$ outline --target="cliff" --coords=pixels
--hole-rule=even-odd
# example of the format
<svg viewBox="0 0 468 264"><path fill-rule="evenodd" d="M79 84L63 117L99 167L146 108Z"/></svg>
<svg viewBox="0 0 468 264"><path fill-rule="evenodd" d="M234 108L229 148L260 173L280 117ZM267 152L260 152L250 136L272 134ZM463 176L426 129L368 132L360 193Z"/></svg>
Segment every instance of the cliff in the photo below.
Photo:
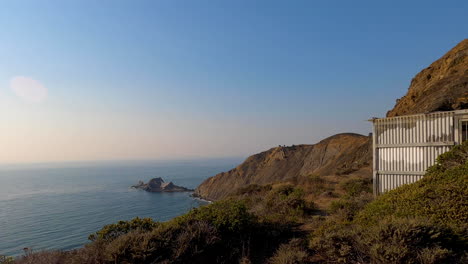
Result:
<svg viewBox="0 0 468 264"><path fill-rule="evenodd" d="M195 194L205 199L212 200L222 199L231 194L238 188L251 184L267 184L286 181L299 177L306 177L314 174L322 176L352 174L371 177L371 141L369 137L356 134L345 133L347 134L339 134L325 139L314 145L302 145L286 147L276 147L249 157L239 166L227 172L223 172L206 180L195 190Z"/></svg>
<svg viewBox="0 0 468 264"><path fill-rule="evenodd" d="M394 108L387 113L387 117L397 116L438 111L444 111L468 108L468 39L465 39L436 61L416 75L412 80L409 88L407 94L398 100Z"/></svg>

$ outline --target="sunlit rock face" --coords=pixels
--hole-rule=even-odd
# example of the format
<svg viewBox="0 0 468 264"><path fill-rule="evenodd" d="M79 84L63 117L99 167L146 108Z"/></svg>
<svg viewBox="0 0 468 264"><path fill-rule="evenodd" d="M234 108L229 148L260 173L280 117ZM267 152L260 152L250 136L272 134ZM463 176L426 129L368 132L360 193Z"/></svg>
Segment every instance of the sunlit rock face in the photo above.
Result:
<svg viewBox="0 0 468 264"><path fill-rule="evenodd" d="M387 113L387 117L390 117L439 111L443 111L464 109L468 109L468 39L465 39L439 59L416 75L412 80L407 94L398 100L394 108Z"/></svg>

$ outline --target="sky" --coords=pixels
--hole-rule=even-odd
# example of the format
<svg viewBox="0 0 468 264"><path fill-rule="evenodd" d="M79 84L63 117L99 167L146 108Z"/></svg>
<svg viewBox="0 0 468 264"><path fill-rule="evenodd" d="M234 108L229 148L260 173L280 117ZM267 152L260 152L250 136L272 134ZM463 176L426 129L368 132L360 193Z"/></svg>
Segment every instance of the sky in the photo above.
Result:
<svg viewBox="0 0 468 264"><path fill-rule="evenodd" d="M468 1L241 1L119 0L3 0L0 9L0 164L47 162L114 160L150 160L243 157L280 145L313 144L333 134L345 132L367 134L372 130L368 118L383 116L407 90L413 76L468 36Z"/></svg>

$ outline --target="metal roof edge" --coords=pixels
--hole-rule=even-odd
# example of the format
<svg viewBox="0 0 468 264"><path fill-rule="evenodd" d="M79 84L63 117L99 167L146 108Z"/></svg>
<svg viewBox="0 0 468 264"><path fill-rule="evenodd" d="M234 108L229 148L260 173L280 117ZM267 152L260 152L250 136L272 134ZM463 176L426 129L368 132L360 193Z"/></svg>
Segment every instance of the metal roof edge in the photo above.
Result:
<svg viewBox="0 0 468 264"><path fill-rule="evenodd" d="M452 113L455 115L464 114L468 114L468 109L458 109L460 110L443 111L439 111L431 112L416 114L406 115L390 117L384 117L380 118L376 117L371 117L373 118L366 120L370 122L374 122L377 120L387 120L401 118L408 117L425 116L438 114L445 113Z"/></svg>

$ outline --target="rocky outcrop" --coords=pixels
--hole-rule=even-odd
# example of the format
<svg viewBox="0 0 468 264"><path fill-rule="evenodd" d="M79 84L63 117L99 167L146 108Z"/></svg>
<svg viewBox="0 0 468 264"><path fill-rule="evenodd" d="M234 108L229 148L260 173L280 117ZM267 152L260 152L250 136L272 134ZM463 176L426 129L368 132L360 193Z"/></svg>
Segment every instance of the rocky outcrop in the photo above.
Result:
<svg viewBox="0 0 468 264"><path fill-rule="evenodd" d="M398 100L394 108L387 113L388 117L431 112L436 111L443 111L461 109L468 109L468 39L465 39L439 59L416 75L412 80L409 88L407 94Z"/></svg>
<svg viewBox="0 0 468 264"><path fill-rule="evenodd" d="M166 183L162 178L153 178L147 183L142 182L144 181L138 181L140 182L136 185L132 186L132 188L135 188L144 190L150 192L189 192L194 190L192 190L184 187L178 186L174 184L171 182Z"/></svg>
<svg viewBox="0 0 468 264"><path fill-rule="evenodd" d="M224 198L234 192L237 188L252 184L266 184L278 182L287 181L296 177L304 177L313 174L325 176L329 175L358 174L371 177L371 142L370 137L356 134L339 134L328 138L314 145L301 145L286 147L277 147L269 150L249 157L239 166L227 172L221 173L204 181L201 185L196 188L195 195L208 200L216 200Z"/></svg>

